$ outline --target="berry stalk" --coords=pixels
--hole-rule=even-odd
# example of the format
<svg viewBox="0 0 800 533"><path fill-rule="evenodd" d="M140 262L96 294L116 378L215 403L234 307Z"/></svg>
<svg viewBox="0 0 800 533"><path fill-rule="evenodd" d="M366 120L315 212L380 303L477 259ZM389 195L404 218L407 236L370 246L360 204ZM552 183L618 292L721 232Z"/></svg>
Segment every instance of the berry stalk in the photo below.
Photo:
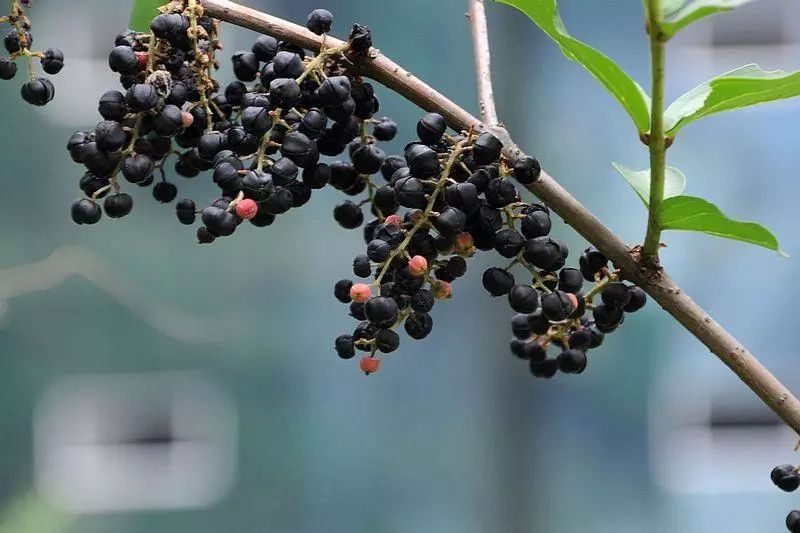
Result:
<svg viewBox="0 0 800 533"><path fill-rule="evenodd" d="M650 155L650 196L647 229L642 254L645 261L656 263L658 259L661 231L658 219L658 214L664 195L666 164L666 142L664 128L665 86L665 43L661 27L663 20L663 11L662 0L647 0L648 24L650 40L652 88L651 123L651 128L648 140Z"/></svg>

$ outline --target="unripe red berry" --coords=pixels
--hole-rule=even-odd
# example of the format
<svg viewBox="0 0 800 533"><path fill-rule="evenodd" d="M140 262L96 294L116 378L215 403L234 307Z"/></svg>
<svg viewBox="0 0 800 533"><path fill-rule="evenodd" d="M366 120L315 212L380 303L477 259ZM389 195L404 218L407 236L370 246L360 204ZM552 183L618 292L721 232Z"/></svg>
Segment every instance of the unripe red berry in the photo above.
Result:
<svg viewBox="0 0 800 533"><path fill-rule="evenodd" d="M360 368L364 373L368 375L374 373L378 371L380 367L380 360L377 358L369 356L364 356L360 362Z"/></svg>
<svg viewBox="0 0 800 533"><path fill-rule="evenodd" d="M455 243L454 250L458 255L467 256L471 256L475 253L475 249L473 237L470 233L465 232L460 234L456 238Z"/></svg>
<svg viewBox="0 0 800 533"><path fill-rule="evenodd" d="M363 303L370 299L371 295L371 288L368 284L359 283L352 286L350 290L350 296L352 300L356 302Z"/></svg>
<svg viewBox="0 0 800 533"><path fill-rule="evenodd" d="M236 208L236 214L241 218L247 220L254 218L258 212L258 205L254 200L250 199L244 199L237 203Z"/></svg>
<svg viewBox="0 0 800 533"><path fill-rule="evenodd" d="M181 113L182 120L182 124L183 128L187 128L191 126L194 122L194 118L192 114L185 111Z"/></svg>
<svg viewBox="0 0 800 533"><path fill-rule="evenodd" d="M571 293L566 293L568 298L569 298L573 305L573 308L576 309L579 307L579 303L575 294Z"/></svg>
<svg viewBox="0 0 800 533"><path fill-rule="evenodd" d="M140 70L146 69L149 59L149 54L146 52L135 52L136 57L138 66Z"/></svg>
<svg viewBox="0 0 800 533"><path fill-rule="evenodd" d="M445 299L449 299L452 295L452 287L450 283L440 280L434 280L431 285L431 291L435 298L441 300Z"/></svg>
<svg viewBox="0 0 800 533"><path fill-rule="evenodd" d="M409 271L412 276L416 277L420 277L424 275L428 268L428 262L426 258L420 255L416 255L409 260L408 267Z"/></svg>
<svg viewBox="0 0 800 533"><path fill-rule="evenodd" d="M386 225L390 225L401 226L402 222L402 218L397 215L391 215L387 217L386 218L384 222Z"/></svg>

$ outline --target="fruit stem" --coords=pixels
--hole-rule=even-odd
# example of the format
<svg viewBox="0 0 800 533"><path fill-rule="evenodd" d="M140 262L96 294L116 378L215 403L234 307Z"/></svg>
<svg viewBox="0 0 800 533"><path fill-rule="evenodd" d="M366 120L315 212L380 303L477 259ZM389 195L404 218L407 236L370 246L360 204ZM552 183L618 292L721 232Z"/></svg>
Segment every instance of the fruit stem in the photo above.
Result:
<svg viewBox="0 0 800 533"><path fill-rule="evenodd" d="M263 170L266 149L271 140L271 132L281 120L281 109L276 109L272 115L272 123L269 130L264 135L259 146L256 158L257 165L256 170L260 172Z"/></svg>
<svg viewBox="0 0 800 533"><path fill-rule="evenodd" d="M423 213L414 225L409 231L405 238L397 248L393 250L385 262L381 271L373 283L373 285L379 287L383 278L390 267L394 259L404 253L415 233L421 228L429 223L430 216L437 198L444 188L448 183L448 178L456 162L465 149L466 143L471 141L471 137L468 139L460 142L454 146L439 180L434 190L430 196L426 207Z"/></svg>
<svg viewBox="0 0 800 533"><path fill-rule="evenodd" d="M205 73L206 67L201 60L201 52L199 44L197 17L197 0L188 0L188 6L194 52L195 56L194 59L196 66L197 87L200 93L200 99L206 113L207 126L206 131L208 132L213 130L213 118L207 94L207 82ZM210 56L207 62L212 63ZM209 54L214 53L210 49Z"/></svg>
<svg viewBox="0 0 800 533"><path fill-rule="evenodd" d="M662 0L647 0L647 9L650 40L652 88L651 123L649 139L650 163L650 197L647 230L642 252L643 260L656 263L658 259L661 231L658 215L663 201L666 169L666 147L664 127L665 87L665 40L661 27L663 20Z"/></svg>
<svg viewBox="0 0 800 533"><path fill-rule="evenodd" d="M309 75L313 72L322 68L326 60L335 55L340 53L344 54L349 48L349 43L344 44L336 47L325 49L321 49L317 56L307 64L303 73L296 79L298 85Z"/></svg>

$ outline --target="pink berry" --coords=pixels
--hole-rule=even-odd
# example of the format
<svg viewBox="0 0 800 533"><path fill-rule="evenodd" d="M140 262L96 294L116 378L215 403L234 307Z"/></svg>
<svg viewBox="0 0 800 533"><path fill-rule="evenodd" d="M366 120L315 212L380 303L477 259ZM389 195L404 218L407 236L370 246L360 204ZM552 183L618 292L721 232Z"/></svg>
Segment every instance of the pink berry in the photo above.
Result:
<svg viewBox="0 0 800 533"><path fill-rule="evenodd" d="M434 280L431 285L431 291L433 295L436 299L449 299L452 295L452 287L450 283L440 280Z"/></svg>
<svg viewBox="0 0 800 533"><path fill-rule="evenodd" d="M390 225L401 226L402 222L402 218L397 215L391 215L387 217L386 218L384 222L386 225Z"/></svg>
<svg viewBox="0 0 800 533"><path fill-rule="evenodd" d="M183 128L187 128L191 126L192 125L194 121L194 116L189 113L185 111L181 113L182 120L182 124Z"/></svg>
<svg viewBox="0 0 800 533"><path fill-rule="evenodd" d="M368 375L374 373L378 371L380 367L380 360L374 357L365 356L360 360L360 368L364 373Z"/></svg>
<svg viewBox="0 0 800 533"><path fill-rule="evenodd" d="M254 200L250 199L243 199L237 203L236 208L236 214L241 218L247 220L254 218L258 212L258 205Z"/></svg>
<svg viewBox="0 0 800 533"><path fill-rule="evenodd" d="M353 285L350 290L350 296L353 301L363 303L370 299L372 291L370 286L362 283L358 283Z"/></svg>
<svg viewBox="0 0 800 533"><path fill-rule="evenodd" d="M408 264L408 268L411 275L415 277L419 277L424 275L428 268L428 263L426 258L417 254L416 256L412 257Z"/></svg>

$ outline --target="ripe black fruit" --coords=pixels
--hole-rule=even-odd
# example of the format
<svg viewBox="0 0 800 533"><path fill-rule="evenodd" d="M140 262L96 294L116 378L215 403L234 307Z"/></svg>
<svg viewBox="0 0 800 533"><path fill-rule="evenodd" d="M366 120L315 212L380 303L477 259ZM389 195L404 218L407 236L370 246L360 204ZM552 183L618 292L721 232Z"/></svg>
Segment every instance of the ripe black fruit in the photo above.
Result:
<svg viewBox="0 0 800 533"><path fill-rule="evenodd" d="M398 315L398 306L396 301L391 298L380 296L369 299L365 304L365 315L374 325L387 327L391 326L396 322Z"/></svg>
<svg viewBox="0 0 800 533"><path fill-rule="evenodd" d="M527 156L522 156L514 162L513 173L514 177L523 185L529 185L536 181L540 177L541 169L539 162L535 157Z"/></svg>
<svg viewBox="0 0 800 533"><path fill-rule="evenodd" d="M587 360L586 353L577 349L566 349L558 357L558 366L561 371L565 373L578 374L583 372L587 365Z"/></svg>
<svg viewBox="0 0 800 533"><path fill-rule="evenodd" d="M107 215L111 218L120 218L130 213L133 206L133 200L131 196L125 193L119 193L107 197L104 201L103 207Z"/></svg>
<svg viewBox="0 0 800 533"><path fill-rule="evenodd" d="M557 290L542 296L541 303L543 315L549 320L556 322L565 320L574 312L575 308L572 298L567 293Z"/></svg>
<svg viewBox="0 0 800 533"><path fill-rule="evenodd" d="M516 285L508 292L508 299L510 307L515 311L519 313L533 313L539 306L539 294L536 289L529 285Z"/></svg>
<svg viewBox="0 0 800 533"><path fill-rule="evenodd" d="M343 228L350 229L354 229L360 226L364 220L364 215L359 206L352 202L348 201L344 201L335 207L333 213L334 218Z"/></svg>
<svg viewBox="0 0 800 533"><path fill-rule="evenodd" d="M333 16L330 11L323 9L315 9L309 14L306 26L310 31L318 35L330 32L333 21Z"/></svg>
<svg viewBox="0 0 800 533"><path fill-rule="evenodd" d="M355 355L355 347L353 337L349 335L343 335L338 337L335 341L335 348L340 358L345 359L352 359Z"/></svg>
<svg viewBox="0 0 800 533"><path fill-rule="evenodd" d="M475 142L472 153L474 160L477 165L488 165L494 163L499 159L502 149L502 144L491 132L483 132Z"/></svg>
<svg viewBox="0 0 800 533"><path fill-rule="evenodd" d="M25 83L21 89L21 95L23 99L31 105L42 106L50 102L55 97L55 89L51 81L46 78L37 78Z"/></svg>
<svg viewBox="0 0 800 533"><path fill-rule="evenodd" d="M419 120L416 130L418 136L423 143L428 144L434 144L440 141L447 129L446 121L443 116L437 113L428 113Z"/></svg>
<svg viewBox="0 0 800 533"><path fill-rule="evenodd" d="M90 225L98 222L102 216L102 212L99 205L88 199L84 198L73 203L71 209L71 216L73 221L78 224L86 224Z"/></svg>
<svg viewBox="0 0 800 533"><path fill-rule="evenodd" d="M407 318L404 324L404 328L407 334L414 339L420 340L428 336L432 330L433 325L433 321L430 315L426 313L419 313L415 312Z"/></svg>
<svg viewBox="0 0 800 533"><path fill-rule="evenodd" d="M45 51L41 60L41 65L44 72L53 75L57 74L64 68L64 55L62 51L54 48L50 48Z"/></svg>
<svg viewBox="0 0 800 533"><path fill-rule="evenodd" d="M482 280L483 286L491 295L496 297L508 294L511 289L514 285L514 276L509 272L503 269L497 267L493 267L486 270L483 275Z"/></svg>

